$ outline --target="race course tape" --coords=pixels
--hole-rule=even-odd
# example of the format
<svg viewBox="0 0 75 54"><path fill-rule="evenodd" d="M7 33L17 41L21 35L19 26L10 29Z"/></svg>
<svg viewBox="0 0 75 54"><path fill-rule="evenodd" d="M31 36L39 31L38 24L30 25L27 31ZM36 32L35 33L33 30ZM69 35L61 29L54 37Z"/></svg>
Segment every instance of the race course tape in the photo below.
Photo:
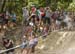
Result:
<svg viewBox="0 0 75 54"><path fill-rule="evenodd" d="M9 49L3 50L0 51L0 54L8 51L14 49L18 48L22 45L17 45L17 46Z"/></svg>

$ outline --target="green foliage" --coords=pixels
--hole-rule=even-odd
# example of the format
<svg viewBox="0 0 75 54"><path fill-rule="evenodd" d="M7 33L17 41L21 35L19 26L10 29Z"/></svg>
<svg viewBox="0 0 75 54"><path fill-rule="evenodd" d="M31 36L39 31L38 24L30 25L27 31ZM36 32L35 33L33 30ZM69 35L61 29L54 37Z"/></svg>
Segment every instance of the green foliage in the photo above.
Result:
<svg viewBox="0 0 75 54"><path fill-rule="evenodd" d="M46 5L46 4L45 0L39 0L39 6L41 6L45 7Z"/></svg>
<svg viewBox="0 0 75 54"><path fill-rule="evenodd" d="M11 13L13 11L17 14L18 18L17 16L19 23L22 19L22 7L26 5L24 2L26 1L20 0L19 1L7 2L6 6Z"/></svg>
<svg viewBox="0 0 75 54"><path fill-rule="evenodd" d="M73 2L69 5L68 10L73 11L75 11L75 3Z"/></svg>
<svg viewBox="0 0 75 54"><path fill-rule="evenodd" d="M57 4L57 9L67 9L68 5L68 3L66 2L63 3L59 2Z"/></svg>

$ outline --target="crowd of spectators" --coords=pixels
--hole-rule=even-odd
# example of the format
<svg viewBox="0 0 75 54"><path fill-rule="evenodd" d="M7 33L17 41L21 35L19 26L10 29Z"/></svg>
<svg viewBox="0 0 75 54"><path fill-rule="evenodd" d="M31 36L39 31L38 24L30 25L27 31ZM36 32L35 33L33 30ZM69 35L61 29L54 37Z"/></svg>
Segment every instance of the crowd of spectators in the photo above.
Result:
<svg viewBox="0 0 75 54"><path fill-rule="evenodd" d="M44 40L47 36L48 34L48 33L56 30L63 29L70 30L74 30L75 24L74 25L75 21L75 12L70 11L58 10L53 11L49 8L51 7L41 7L37 8L34 6L33 5L30 9L30 11L28 8L24 7L22 8L23 12L22 25L24 25L25 28L23 28L24 32L22 33L24 33L22 37L22 47L21 45L22 50L22 54L30 54L34 52L35 50L35 48L38 43L38 36L42 36ZM0 13L0 29L8 27L10 27L10 25L11 25L15 26L16 24L16 16L15 12L10 13L7 11L3 13ZM25 43L28 42L30 43Z"/></svg>
<svg viewBox="0 0 75 54"><path fill-rule="evenodd" d="M28 24L31 26L36 27L34 28L38 28L35 30L38 30L41 26L42 28L47 27L47 29L49 29L51 31L58 30L64 28L66 28L66 30L73 30L73 29L75 25L74 26L75 20L75 12L71 11L57 10L53 11L48 7L39 7L38 9L34 6L32 6L30 10L30 12L25 6L23 9L23 22L26 21L24 22L29 22L27 23L23 23L25 24L29 25Z"/></svg>
<svg viewBox="0 0 75 54"><path fill-rule="evenodd" d="M16 14L13 10L11 13L7 11L3 11L5 12L0 13L0 30L4 29L8 29L8 27L12 27L16 25Z"/></svg>
<svg viewBox="0 0 75 54"><path fill-rule="evenodd" d="M28 48L30 50L28 50L25 48L24 52L29 52L29 54L31 54L34 46L35 49L35 43L34 39L36 39L32 37L36 36L37 38L37 35L40 36L41 35L43 37L44 40L48 35L49 32L55 31L61 29L62 30L63 29L70 30L74 30L75 24L74 25L75 21L75 14L74 16L75 13L73 12L72 12L68 11L70 12L62 10L57 10L53 11L48 7L39 7L38 9L34 6L32 6L30 10L30 12L26 7L22 8L23 12L23 24L25 24L25 30L24 28L25 31L24 36L26 37L30 44L28 45L32 47ZM36 35L33 35L33 33L36 34ZM40 34L40 35L38 35L39 32Z"/></svg>

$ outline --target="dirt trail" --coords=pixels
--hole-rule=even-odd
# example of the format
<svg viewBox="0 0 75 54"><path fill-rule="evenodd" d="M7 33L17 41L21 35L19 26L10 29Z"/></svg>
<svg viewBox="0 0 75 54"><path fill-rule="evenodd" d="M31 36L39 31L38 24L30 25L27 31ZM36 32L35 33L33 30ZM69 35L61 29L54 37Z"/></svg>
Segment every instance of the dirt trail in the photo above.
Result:
<svg viewBox="0 0 75 54"><path fill-rule="evenodd" d="M39 38L39 44L37 45L35 54L75 54L75 43L74 42L75 42L75 32L65 32L65 31L60 31L60 32L51 32L50 35L47 36L47 38L43 40L41 37ZM15 42L17 43L16 45L19 44L19 43L16 42L19 42L20 40L18 40L20 37L19 36L21 36L21 32L20 32L21 30L18 30L18 32L16 32L13 34L13 32L12 33L13 35L11 37L10 34L7 37L14 38ZM16 49L16 52L18 52L16 54L18 54L19 53L20 54L20 49ZM4 33L2 33L0 34L0 39L1 37L4 36ZM15 38L17 38L17 40ZM20 35L18 36L18 35ZM8 32L9 33L9 32ZM11 33L11 32L10 32ZM19 34L18 33L19 33ZM18 38L17 37L18 37ZM18 41L17 41L18 40ZM2 46L1 46L2 47ZM63 53L64 52L64 53Z"/></svg>
<svg viewBox="0 0 75 54"><path fill-rule="evenodd" d="M37 54L74 54L75 52L75 43L74 45L75 39L75 32L54 32L56 33L51 33L48 37L43 43L42 45L39 44L38 46L40 50L38 52L37 50ZM40 49L40 48L41 48L42 49ZM69 52L68 53L68 51L69 51ZM63 53L63 52L64 52L65 53Z"/></svg>

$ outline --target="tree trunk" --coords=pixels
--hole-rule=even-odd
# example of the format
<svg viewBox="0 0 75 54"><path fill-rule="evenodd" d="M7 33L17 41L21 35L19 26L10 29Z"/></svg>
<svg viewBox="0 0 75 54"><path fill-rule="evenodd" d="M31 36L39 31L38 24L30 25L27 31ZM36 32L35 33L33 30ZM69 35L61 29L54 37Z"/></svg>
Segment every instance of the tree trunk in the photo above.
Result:
<svg viewBox="0 0 75 54"><path fill-rule="evenodd" d="M51 2L51 0L45 0L46 2L46 6L50 6Z"/></svg>
<svg viewBox="0 0 75 54"><path fill-rule="evenodd" d="M0 3L0 11L1 13L2 3L3 5L3 0L1 0Z"/></svg>
<svg viewBox="0 0 75 54"><path fill-rule="evenodd" d="M2 0L3 3L1 8L1 12L3 12L5 7L6 0Z"/></svg>

